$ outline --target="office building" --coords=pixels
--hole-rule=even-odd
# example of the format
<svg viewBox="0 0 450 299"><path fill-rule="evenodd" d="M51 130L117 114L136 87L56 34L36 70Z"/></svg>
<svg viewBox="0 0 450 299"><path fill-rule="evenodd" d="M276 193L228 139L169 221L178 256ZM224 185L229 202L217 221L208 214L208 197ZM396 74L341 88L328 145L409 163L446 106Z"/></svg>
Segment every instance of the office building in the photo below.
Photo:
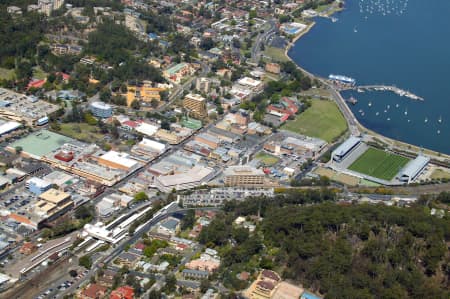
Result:
<svg viewBox="0 0 450 299"><path fill-rule="evenodd" d="M257 169L253 167L247 166L231 166L224 170L224 182L226 186L261 186L265 184L265 177L264 173L261 169Z"/></svg>
<svg viewBox="0 0 450 299"><path fill-rule="evenodd" d="M187 94L183 101L183 107L187 109L190 113L190 115L195 116L193 117L203 118L207 116L207 112L206 99L201 96L202 95L194 94Z"/></svg>
<svg viewBox="0 0 450 299"><path fill-rule="evenodd" d="M34 177L26 181L26 188L32 193L36 195L39 195L50 189L52 187L52 183L49 182L45 180L35 177Z"/></svg>
<svg viewBox="0 0 450 299"><path fill-rule="evenodd" d="M109 105L105 103L101 102L94 102L89 105L90 110L94 116L102 118L107 118L112 116L112 107Z"/></svg>

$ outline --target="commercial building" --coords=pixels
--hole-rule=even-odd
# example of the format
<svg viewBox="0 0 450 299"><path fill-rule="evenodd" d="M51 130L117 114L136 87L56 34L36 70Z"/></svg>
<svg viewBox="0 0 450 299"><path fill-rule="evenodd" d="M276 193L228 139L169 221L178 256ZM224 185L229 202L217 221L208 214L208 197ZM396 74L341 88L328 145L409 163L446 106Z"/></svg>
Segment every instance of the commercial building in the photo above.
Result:
<svg viewBox="0 0 450 299"><path fill-rule="evenodd" d="M69 193L66 193L56 189L50 189L45 192L39 195L39 199L35 206L35 214L41 217L44 220L38 223L38 229L44 221L53 221L58 217L62 215L72 208L74 204Z"/></svg>
<svg viewBox="0 0 450 299"><path fill-rule="evenodd" d="M97 117L103 118L107 118L112 116L113 109L112 111L112 106L103 102L92 102L89 106L89 108L93 115Z"/></svg>
<svg viewBox="0 0 450 299"><path fill-rule="evenodd" d="M183 201L183 205L190 207L191 206L215 206L219 207L223 205L226 201L233 200L243 200L249 197L259 197L263 196L268 197L274 197L274 188L243 188L229 187L227 188L215 188L208 190L197 190L189 194L182 195L178 195L178 198Z"/></svg>
<svg viewBox="0 0 450 299"><path fill-rule="evenodd" d="M197 143L200 143L205 145L212 149L217 149L220 143L220 139L216 137L213 135L206 133L202 133L200 134L195 136L194 139Z"/></svg>
<svg viewBox="0 0 450 299"><path fill-rule="evenodd" d="M265 174L261 169L257 169L253 167L244 165L245 166L230 166L224 170L224 182L226 186L263 186L265 183Z"/></svg>
<svg viewBox="0 0 450 299"><path fill-rule="evenodd" d="M22 126L20 123L13 121L3 122L5 121L0 120L0 137L13 131L21 127Z"/></svg>
<svg viewBox="0 0 450 299"><path fill-rule="evenodd" d="M331 156L333 161L340 162L354 149L361 143L361 138L353 136L349 138L337 148L333 151Z"/></svg>
<svg viewBox="0 0 450 299"><path fill-rule="evenodd" d="M35 97L28 96L21 94L0 87L0 116L7 119L21 123L23 122L30 126L43 125L38 121L59 110L59 106L40 100Z"/></svg>
<svg viewBox="0 0 450 299"><path fill-rule="evenodd" d="M127 85L127 93L126 97L127 101L127 105L130 107L132 102L136 100L145 102L150 103L154 100L160 101L161 99L160 93L167 90L166 87L160 84L154 84L149 81L143 81L138 84L132 85Z"/></svg>
<svg viewBox="0 0 450 299"><path fill-rule="evenodd" d="M418 155L415 159L410 161L400 172L398 176L399 180L403 182L410 183L419 176L419 175L430 161L430 158L422 155Z"/></svg>
<svg viewBox="0 0 450 299"><path fill-rule="evenodd" d="M98 164L103 165L111 168L123 170L129 172L133 171L137 169L141 166L136 160L130 158L130 155L126 153L113 151L111 150L98 158Z"/></svg>
<svg viewBox="0 0 450 299"><path fill-rule="evenodd" d="M35 159L39 159L43 156L57 149L64 144L70 142L75 141L68 137L46 130L41 130L30 134L8 145L6 149L11 152L15 152L17 148L22 148L21 155Z"/></svg>
<svg viewBox="0 0 450 299"><path fill-rule="evenodd" d="M187 109L193 117L203 118L207 116L207 110L206 99L201 96L202 95L194 94L190 94L186 95L183 101L183 107Z"/></svg>
<svg viewBox="0 0 450 299"><path fill-rule="evenodd" d="M152 136L158 131L159 127L159 126L152 124L144 122L141 122L134 128L135 130L136 131L150 137Z"/></svg>
<svg viewBox="0 0 450 299"><path fill-rule="evenodd" d="M215 173L214 169L207 167L197 165L192 168L182 173L176 173L178 174L160 176L155 178L154 185L156 188L162 192L170 192L175 189L176 190L182 190L191 189L202 185L206 183L214 177Z"/></svg>
<svg viewBox="0 0 450 299"><path fill-rule="evenodd" d="M194 70L189 63L180 63L167 69L163 71L163 76L168 80L171 82L178 83L186 76L193 74Z"/></svg>
<svg viewBox="0 0 450 299"><path fill-rule="evenodd" d="M209 93L211 86L211 81L209 78L203 77L201 78L197 78L196 81L196 85L195 87L197 91L205 93Z"/></svg>
<svg viewBox="0 0 450 299"><path fill-rule="evenodd" d="M246 88L247 88L253 92L257 93L263 90L264 86L263 82L262 81L253 79L249 77L246 77L239 79L237 83L242 86Z"/></svg>
<svg viewBox="0 0 450 299"><path fill-rule="evenodd" d="M32 193L36 195L39 195L50 189L52 187L52 183L49 182L45 180L35 177L32 178L26 181L26 188Z"/></svg>
<svg viewBox="0 0 450 299"><path fill-rule="evenodd" d="M135 154L148 156L149 157L153 159L165 152L167 148L166 144L149 139L145 138L143 138L141 142L140 142L131 149L131 152Z"/></svg>

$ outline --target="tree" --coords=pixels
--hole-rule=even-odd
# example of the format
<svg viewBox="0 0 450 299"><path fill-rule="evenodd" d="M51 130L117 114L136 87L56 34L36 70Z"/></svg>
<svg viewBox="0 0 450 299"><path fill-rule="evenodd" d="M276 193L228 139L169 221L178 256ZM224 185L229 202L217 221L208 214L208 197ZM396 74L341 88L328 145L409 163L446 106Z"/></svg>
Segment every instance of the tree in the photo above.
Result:
<svg viewBox="0 0 450 299"><path fill-rule="evenodd" d="M134 199L136 202L145 201L149 199L146 193L142 191L143 192L140 192L136 194L135 193Z"/></svg>
<svg viewBox="0 0 450 299"><path fill-rule="evenodd" d="M170 123L168 121L164 120L161 122L161 128L166 130L170 130Z"/></svg>
<svg viewBox="0 0 450 299"><path fill-rule="evenodd" d="M199 46L202 49L206 51L209 50L215 46L214 41L213 42L212 38L207 37L202 40Z"/></svg>
<svg viewBox="0 0 450 299"><path fill-rule="evenodd" d="M134 100L131 104L131 108L135 110L139 110L140 108L140 102L138 100Z"/></svg>
<svg viewBox="0 0 450 299"><path fill-rule="evenodd" d="M164 289L169 293L171 293L175 291L176 289L176 285L177 281L176 277L172 274L170 274L166 276L166 284Z"/></svg>
<svg viewBox="0 0 450 299"><path fill-rule="evenodd" d="M154 109L158 108L159 104L159 101L156 99L152 99L151 102L151 107Z"/></svg>
<svg viewBox="0 0 450 299"><path fill-rule="evenodd" d="M87 269L91 269L92 265L92 261L90 256L89 255L85 255L79 258L79 265L85 267Z"/></svg>
<svg viewBox="0 0 450 299"><path fill-rule="evenodd" d="M192 228L195 223L195 211L190 209L182 219L181 222L181 229L184 230Z"/></svg>
<svg viewBox="0 0 450 299"><path fill-rule="evenodd" d="M161 297L161 293L159 291L153 290L149 293L148 299L160 299Z"/></svg>
<svg viewBox="0 0 450 299"><path fill-rule="evenodd" d="M69 275L74 278L75 277L78 275L77 271L73 269L69 271Z"/></svg>
<svg viewBox="0 0 450 299"><path fill-rule="evenodd" d="M16 154L20 155L19 154L23 151L23 148L20 146L16 146L15 149Z"/></svg>
<svg viewBox="0 0 450 299"><path fill-rule="evenodd" d="M203 294L204 293L209 289L211 285L209 280L205 279L202 279L200 283L200 290Z"/></svg>

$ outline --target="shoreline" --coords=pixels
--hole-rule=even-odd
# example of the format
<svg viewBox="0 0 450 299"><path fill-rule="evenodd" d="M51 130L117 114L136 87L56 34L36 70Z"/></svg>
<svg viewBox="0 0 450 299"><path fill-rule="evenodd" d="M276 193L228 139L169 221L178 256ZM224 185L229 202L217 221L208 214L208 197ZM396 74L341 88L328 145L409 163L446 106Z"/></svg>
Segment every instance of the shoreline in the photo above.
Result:
<svg viewBox="0 0 450 299"><path fill-rule="evenodd" d="M313 79L317 79L329 89L336 93L343 105L336 103L341 112L346 119L348 127L348 131L353 135L351 122L353 122L360 134L365 133L378 140L398 150L417 155L418 153L422 152L434 159L443 162L448 162L450 159L450 154L447 154L423 147L412 144L399 140L388 137L369 129L362 125L348 106L339 91L334 88L328 83L320 78L309 72L302 67L289 56L288 53L298 40L310 31L311 28L317 23L313 21L306 29L294 37L285 49L284 54L288 61L293 62L300 70ZM343 9L334 11L328 17L337 12ZM344 116L349 115L351 119Z"/></svg>

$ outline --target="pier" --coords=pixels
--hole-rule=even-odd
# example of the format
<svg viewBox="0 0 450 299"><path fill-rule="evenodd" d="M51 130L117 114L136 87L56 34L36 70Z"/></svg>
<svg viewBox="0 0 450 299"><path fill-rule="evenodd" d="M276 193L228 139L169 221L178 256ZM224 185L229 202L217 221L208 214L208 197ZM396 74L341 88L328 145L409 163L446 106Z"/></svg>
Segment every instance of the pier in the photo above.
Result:
<svg viewBox="0 0 450 299"><path fill-rule="evenodd" d="M394 93L400 96L403 96L409 98L413 100L424 101L424 98L423 98L408 91L402 89L395 86L377 85L367 85L363 86L347 86L339 89L342 90L357 90L358 92L373 91L389 91Z"/></svg>

